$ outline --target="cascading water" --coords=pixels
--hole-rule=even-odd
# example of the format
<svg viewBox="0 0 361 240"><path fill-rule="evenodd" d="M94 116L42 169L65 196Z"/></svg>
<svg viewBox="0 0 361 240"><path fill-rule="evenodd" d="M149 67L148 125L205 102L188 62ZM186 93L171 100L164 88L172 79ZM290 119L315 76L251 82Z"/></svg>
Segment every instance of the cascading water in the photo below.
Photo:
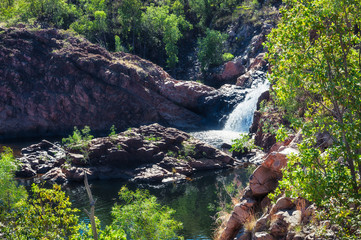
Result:
<svg viewBox="0 0 361 240"><path fill-rule="evenodd" d="M244 133L248 132L253 120L253 115L256 108L257 102L261 94L269 89L269 83L264 73L256 71L251 74L253 81L252 85L250 88L242 90L242 93L246 92L246 96L244 100L237 105L233 111L229 116L223 129L221 130L212 130L192 132L191 133L193 136L206 142L218 148L224 143L232 144L233 139L239 138L240 133Z"/></svg>
<svg viewBox="0 0 361 240"><path fill-rule="evenodd" d="M247 94L245 100L237 105L233 112L229 116L227 121L224 127L224 130L239 132L248 132L253 120L253 114L256 109L257 102L261 94L269 89L269 83L267 79L262 79L262 80L253 84L251 88Z"/></svg>

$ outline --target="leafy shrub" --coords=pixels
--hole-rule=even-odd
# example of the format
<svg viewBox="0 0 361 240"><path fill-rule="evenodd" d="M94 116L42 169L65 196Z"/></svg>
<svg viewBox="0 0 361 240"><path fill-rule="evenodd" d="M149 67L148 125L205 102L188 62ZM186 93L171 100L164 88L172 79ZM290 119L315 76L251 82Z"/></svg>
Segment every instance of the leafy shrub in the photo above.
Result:
<svg viewBox="0 0 361 240"><path fill-rule="evenodd" d="M111 137L116 135L116 129L114 125L112 125L110 129L110 132L108 136L110 136Z"/></svg>
<svg viewBox="0 0 361 240"><path fill-rule="evenodd" d="M74 214L80 210L70 208L71 203L59 186L54 184L52 189L39 188L37 185L33 184L31 189L32 197L28 199L26 204L19 208L16 208L8 217L12 221L9 221L3 231L10 239L23 239L24 235L28 239L66 239L77 234L78 232L78 217Z"/></svg>
<svg viewBox="0 0 361 240"><path fill-rule="evenodd" d="M220 64L223 62L222 54L223 52L223 44L227 37L227 35L215 30L213 30L207 29L205 37L198 39L198 51L197 55L202 67L203 72L205 70L210 66Z"/></svg>
<svg viewBox="0 0 361 240"><path fill-rule="evenodd" d="M234 60L234 55L230 53L224 53L222 56L223 61L227 62L232 60L233 58Z"/></svg>
<svg viewBox="0 0 361 240"><path fill-rule="evenodd" d="M277 142L281 142L285 141L288 137L288 132L286 128L284 128L286 127L282 125L277 129L276 134L276 140Z"/></svg>
<svg viewBox="0 0 361 240"><path fill-rule="evenodd" d="M361 170L360 145L361 134L360 87L361 67L358 63L360 54L358 46L361 42L359 31L359 25L361 2L356 0L346 1L317 0L295 1L285 1L285 8L281 9L281 19L277 29L273 29L268 37L269 41L267 45L269 52L268 59L273 66L270 78L272 82L276 103L287 115L292 124L302 127L303 143L299 146L300 154L296 156L291 156L278 189L275 194L283 193L290 196L303 197L316 203L322 213L320 217L328 219L340 226L338 237L346 239L360 239L360 232L361 222L355 217L361 213L359 198L361 198L360 186ZM316 135L327 131L334 142L324 151L318 144ZM301 117L298 113L301 108L305 111Z"/></svg>
<svg viewBox="0 0 361 240"><path fill-rule="evenodd" d="M64 138L62 139L62 143L66 146L71 149L83 149L83 148L88 146L89 142L94 138L94 136L90 134L90 130L89 126L85 126L81 131L76 127L74 127L74 129L73 134L68 136L68 138Z"/></svg>
<svg viewBox="0 0 361 240"><path fill-rule="evenodd" d="M127 239L142 239L146 240L167 239L184 239L175 233L182 228L182 224L174 220L172 217L175 211L166 206L162 206L157 202L156 197L150 195L148 191L144 190L137 190L134 192L123 186L119 193L119 198L122 202L122 204L114 206L112 212L114 219L111 227L114 229L124 229Z"/></svg>
<svg viewBox="0 0 361 240"><path fill-rule="evenodd" d="M4 216L15 206L23 201L27 196L25 189L21 186L18 186L18 183L14 179L14 171L17 171L18 165L14 157L11 149L4 146L3 151L0 155L0 216Z"/></svg>
<svg viewBox="0 0 361 240"><path fill-rule="evenodd" d="M231 149L228 151L233 152L239 152L243 153L252 149L256 148L255 144L254 143L254 139L250 139L249 135L247 134L240 134L240 138L234 139L232 140L232 144L233 142Z"/></svg>

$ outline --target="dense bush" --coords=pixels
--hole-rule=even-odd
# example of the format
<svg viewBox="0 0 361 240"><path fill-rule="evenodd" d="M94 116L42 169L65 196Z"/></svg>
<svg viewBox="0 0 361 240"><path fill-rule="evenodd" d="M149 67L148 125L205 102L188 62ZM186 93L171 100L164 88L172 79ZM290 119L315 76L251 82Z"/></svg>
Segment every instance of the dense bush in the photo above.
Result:
<svg viewBox="0 0 361 240"><path fill-rule="evenodd" d="M198 58L201 64L202 68L203 71L207 69L209 66L220 64L223 62L222 54L224 49L223 44L227 37L227 35L221 33L221 32L214 30L207 29L205 37L199 39L198 42Z"/></svg>
<svg viewBox="0 0 361 240"><path fill-rule="evenodd" d="M124 229L128 239L144 239L148 240L165 239L184 239L177 236L176 232L182 228L182 224L172 219L172 215L176 212L168 207L160 205L157 201L156 197L150 195L148 191L144 190L131 191L124 186L119 193L119 198L122 202L122 204L114 206L112 212L114 219L112 226L114 228L119 228Z"/></svg>
<svg viewBox="0 0 361 240"><path fill-rule="evenodd" d="M361 212L360 206L361 151L361 114L360 103L361 80L360 49L361 42L360 29L361 5L360 1L350 0L337 0L295 1L289 0L282 12L282 18L277 28L268 36L269 60L273 67L270 77L273 84L274 97L279 107L285 111L294 128L301 128L304 137L299 156L291 156L278 192L284 191L286 195L301 196L317 203L321 210L326 212L322 216L330 219L341 226L340 237L347 239L359 239L361 222L356 218ZM316 137L323 133L329 133L331 145L327 145Z"/></svg>

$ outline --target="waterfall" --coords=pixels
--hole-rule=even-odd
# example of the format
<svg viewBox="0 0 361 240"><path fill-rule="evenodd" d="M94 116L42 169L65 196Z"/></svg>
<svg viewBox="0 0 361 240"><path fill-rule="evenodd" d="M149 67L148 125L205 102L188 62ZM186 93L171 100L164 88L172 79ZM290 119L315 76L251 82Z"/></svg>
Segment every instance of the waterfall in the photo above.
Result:
<svg viewBox="0 0 361 240"><path fill-rule="evenodd" d="M215 147L220 148L223 143L232 144L232 140L238 138L240 133L248 132L253 120L253 115L256 108L257 102L261 94L269 89L269 83L266 77L265 73L259 71L255 71L250 74L250 77L253 81L251 87L239 91L239 94L246 94L245 99L237 105L233 111L229 116L226 123L224 128L221 130L205 130L190 132L194 137L202 140Z"/></svg>
<svg viewBox="0 0 361 240"><path fill-rule="evenodd" d="M268 90L270 84L263 73L263 76L256 81L253 82L252 86L249 90L244 101L238 104L233 111L229 116L227 121L223 129L229 131L242 132L248 132L253 120L253 115L256 108L257 103L258 99L262 93Z"/></svg>

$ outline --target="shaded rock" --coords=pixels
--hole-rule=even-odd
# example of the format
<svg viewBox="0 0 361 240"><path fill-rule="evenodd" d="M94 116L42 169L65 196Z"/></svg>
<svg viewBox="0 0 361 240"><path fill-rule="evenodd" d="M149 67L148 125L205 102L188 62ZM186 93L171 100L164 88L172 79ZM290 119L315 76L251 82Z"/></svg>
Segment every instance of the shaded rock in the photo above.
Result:
<svg viewBox="0 0 361 240"><path fill-rule="evenodd" d="M266 60L264 59L265 57L265 53L261 53L257 55L256 58L250 60L250 64L248 68L248 70L253 70L266 71L268 68L268 64Z"/></svg>
<svg viewBox="0 0 361 240"><path fill-rule="evenodd" d="M67 182L67 178L66 176L63 172L61 168L53 168L41 177L44 180L50 181L54 183L65 183Z"/></svg>
<svg viewBox="0 0 361 240"><path fill-rule="evenodd" d="M273 215L272 214L272 219L271 223L270 230L272 234L273 235L277 237L285 237L287 234L290 228L292 228L300 224L301 222L301 213L298 209L294 211L280 211Z"/></svg>
<svg viewBox="0 0 361 240"><path fill-rule="evenodd" d="M246 199L245 199L240 203L236 205L235 206L232 212L230 217L227 222L226 226L221 235L219 239L222 240L227 240L234 239L236 236L239 230L244 224L247 221L252 217L253 207L255 206L256 202L254 199L248 198Z"/></svg>
<svg viewBox="0 0 361 240"><path fill-rule="evenodd" d="M252 234L249 232L245 232L245 233L241 235L243 236L238 237L237 240L252 240Z"/></svg>
<svg viewBox="0 0 361 240"><path fill-rule="evenodd" d="M267 231L269 227L270 221L270 217L267 213L267 215L257 220L256 225L254 231L256 232L260 232Z"/></svg>
<svg viewBox="0 0 361 240"><path fill-rule="evenodd" d="M226 168L233 167L235 159L223 152L205 143L195 139L185 132L172 128L168 128L155 124L131 129L113 136L93 139L83 146L81 150L69 148L63 148L55 144L50 144L48 149L44 150L38 143L22 150L25 155L18 160L24 164L24 169L16 173L20 176L28 176L27 174L33 175L30 170L32 169L38 173L52 174L45 179L52 180L55 176L51 169L58 168L63 168L62 172L68 181L83 181L85 171L89 179L111 179L116 178L146 182L171 182L183 180L185 179L196 171Z"/></svg>
<svg viewBox="0 0 361 240"><path fill-rule="evenodd" d="M285 221L283 214L283 212L279 213L278 213L273 216L276 219L272 219L272 221L269 229L272 235L278 238L284 237L286 236L288 232L288 228L289 224Z"/></svg>
<svg viewBox="0 0 361 240"><path fill-rule="evenodd" d="M270 91L268 91L270 90L266 91L260 95L259 99L258 97L257 106L257 110L260 110L261 104L263 101L268 102L270 99Z"/></svg>
<svg viewBox="0 0 361 240"><path fill-rule="evenodd" d="M30 164L24 164L21 166L21 170L16 172L15 176L21 178L31 178L36 176L37 175L36 171L32 169Z"/></svg>

